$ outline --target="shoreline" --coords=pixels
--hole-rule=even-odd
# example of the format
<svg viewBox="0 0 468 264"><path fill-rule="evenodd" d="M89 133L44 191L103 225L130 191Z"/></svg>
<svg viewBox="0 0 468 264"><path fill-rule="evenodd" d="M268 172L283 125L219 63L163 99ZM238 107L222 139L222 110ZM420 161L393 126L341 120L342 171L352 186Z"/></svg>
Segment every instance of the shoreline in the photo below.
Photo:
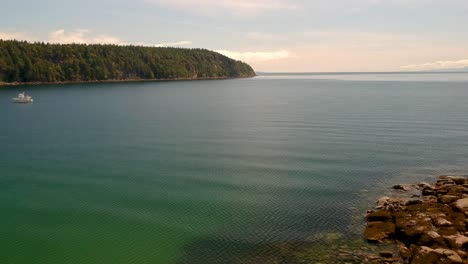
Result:
<svg viewBox="0 0 468 264"><path fill-rule="evenodd" d="M438 177L435 184L423 182L416 184L399 184L392 187L397 192L391 197L383 196L377 200L375 208L367 211L367 225L364 233L368 242L379 244L384 243L394 244L398 248L397 252L380 252L382 258L371 263L403 263L414 264L437 263L468 263L468 218L468 176L447 176L443 175Z"/></svg>
<svg viewBox="0 0 468 264"><path fill-rule="evenodd" d="M0 88L3 87L21 86L23 85L27 86L32 85L50 85L73 84L84 84L107 83L127 83L150 82L175 81L191 81L214 80L220 80L239 79L252 78L258 75L254 75L252 76L226 77L211 77L189 78L170 78L148 79L116 79L102 80L80 81L73 81L51 82L2 82L0 80Z"/></svg>

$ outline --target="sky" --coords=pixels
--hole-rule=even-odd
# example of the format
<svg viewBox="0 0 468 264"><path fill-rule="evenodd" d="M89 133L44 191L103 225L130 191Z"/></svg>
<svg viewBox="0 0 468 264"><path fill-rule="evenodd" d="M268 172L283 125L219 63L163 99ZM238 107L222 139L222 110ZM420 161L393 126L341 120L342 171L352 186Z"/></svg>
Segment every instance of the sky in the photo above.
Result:
<svg viewBox="0 0 468 264"><path fill-rule="evenodd" d="M412 71L468 68L468 0L236 0L38 0L18 0L12 1L2 0L2 13L0 20L0 39L12 39L58 43L107 43L123 45L170 46L189 48L204 48L217 51L230 57L247 62L258 72L343 72L374 71Z"/></svg>

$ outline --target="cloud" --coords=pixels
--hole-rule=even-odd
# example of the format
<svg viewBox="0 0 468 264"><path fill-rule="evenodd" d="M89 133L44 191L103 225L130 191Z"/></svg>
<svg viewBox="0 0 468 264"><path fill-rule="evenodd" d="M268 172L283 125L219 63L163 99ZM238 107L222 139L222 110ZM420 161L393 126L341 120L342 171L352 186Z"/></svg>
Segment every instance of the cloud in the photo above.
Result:
<svg viewBox="0 0 468 264"><path fill-rule="evenodd" d="M98 36L93 35L91 30L83 29L77 29L67 32L63 29L60 29L49 33L47 42L52 43L57 43L66 44L70 43L85 44L118 44L123 45L124 43L118 38L106 35L96 35Z"/></svg>
<svg viewBox="0 0 468 264"><path fill-rule="evenodd" d="M436 70L457 69L461 69L467 67L468 67L468 59L461 59L463 60L443 61L438 61L420 64L416 64L401 66L401 69L411 71L415 71Z"/></svg>
<svg viewBox="0 0 468 264"><path fill-rule="evenodd" d="M212 13L217 14L221 11L237 15L252 15L275 10L295 10L300 8L300 5L291 0L215 0L144 0L148 3L150 3L171 8L185 10L191 12L207 14L208 13Z"/></svg>
<svg viewBox="0 0 468 264"><path fill-rule="evenodd" d="M0 39L7 40L24 40L33 41L34 39L34 38L31 34L24 32L0 32Z"/></svg>
<svg viewBox="0 0 468 264"><path fill-rule="evenodd" d="M69 44L73 43L80 44L104 44L127 45L149 46L162 47L174 47L187 46L192 44L192 41L185 40L176 42L153 44L144 43L144 42L127 43L116 37L104 34L94 34L93 30L85 29L76 29L67 31L63 29L58 29L47 34L47 38L39 38L28 32L0 32L0 39L7 40L24 40L32 42L35 41L41 41L50 43Z"/></svg>
<svg viewBox="0 0 468 264"><path fill-rule="evenodd" d="M192 41L183 40L185 41L181 41L169 43L164 43L156 44L153 46L160 47L176 47L192 45Z"/></svg>
<svg viewBox="0 0 468 264"><path fill-rule="evenodd" d="M217 50L216 52L220 53L228 57L250 63L253 62L262 62L281 59L285 59L293 57L292 53L286 50L282 50L270 52L242 52L223 50Z"/></svg>

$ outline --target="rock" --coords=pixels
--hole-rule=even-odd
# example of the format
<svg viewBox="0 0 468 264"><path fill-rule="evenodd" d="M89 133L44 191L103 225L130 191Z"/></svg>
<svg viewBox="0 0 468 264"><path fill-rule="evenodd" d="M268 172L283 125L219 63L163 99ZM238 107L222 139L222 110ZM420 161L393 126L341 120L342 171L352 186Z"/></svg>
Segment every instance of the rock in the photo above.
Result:
<svg viewBox="0 0 468 264"><path fill-rule="evenodd" d="M438 233L442 236L444 237L449 236L455 236L459 234L458 230L454 227L453 226L451 227L439 227L438 229Z"/></svg>
<svg viewBox="0 0 468 264"><path fill-rule="evenodd" d="M392 220L392 215L390 212L386 211L376 211L367 215L367 221L370 222L374 222L378 221L383 222L387 221Z"/></svg>
<svg viewBox="0 0 468 264"><path fill-rule="evenodd" d="M453 236L446 236L444 237L447 242L451 247L451 248L458 249L466 249L466 248L468 245L468 237L467 237L463 235L455 235Z"/></svg>
<svg viewBox="0 0 468 264"><path fill-rule="evenodd" d="M378 253L380 254L379 255L382 257L387 258L391 258L393 257L393 253L389 251L382 251Z"/></svg>
<svg viewBox="0 0 468 264"><path fill-rule="evenodd" d="M440 202L445 204L449 204L455 201L460 198L458 196L450 195L442 195L439 199Z"/></svg>
<svg viewBox="0 0 468 264"><path fill-rule="evenodd" d="M458 250L456 251L459 256L463 259L466 259L468 255L468 253L464 250Z"/></svg>
<svg viewBox="0 0 468 264"><path fill-rule="evenodd" d="M390 197L384 196L380 198L379 198L377 202L377 206L379 207L383 207L386 206L391 199Z"/></svg>
<svg viewBox="0 0 468 264"><path fill-rule="evenodd" d="M390 237L394 236L395 232L395 224L390 222L369 222L367 225L365 232L366 239L372 242L377 242Z"/></svg>
<svg viewBox="0 0 468 264"><path fill-rule="evenodd" d="M411 264L434 264L439 263L439 256L438 254L434 252L434 250L428 247L424 246L419 247L415 245L412 245L411 250L413 253Z"/></svg>
<svg viewBox="0 0 468 264"><path fill-rule="evenodd" d="M433 189L435 188L431 185L425 182L419 182L421 183L417 184L418 187L422 189L427 188Z"/></svg>
<svg viewBox="0 0 468 264"><path fill-rule="evenodd" d="M443 237L440 236L437 232L433 231L425 231L421 236L421 237L418 242L419 245L429 246L431 247L435 245L440 246L446 246L446 244Z"/></svg>
<svg viewBox="0 0 468 264"><path fill-rule="evenodd" d="M424 202L418 199L413 199L415 200L409 200L405 203L405 207L406 206L418 204L422 204Z"/></svg>
<svg viewBox="0 0 468 264"><path fill-rule="evenodd" d="M452 226L452 223L444 218L436 218L434 222L435 225L439 227L441 226L443 227L447 227Z"/></svg>
<svg viewBox="0 0 468 264"><path fill-rule="evenodd" d="M403 191L407 191L411 190L411 186L407 184L396 184L398 185L394 185L393 188L394 189Z"/></svg>
<svg viewBox="0 0 468 264"><path fill-rule="evenodd" d="M460 263L468 264L468 177L460 176L442 176L434 186L424 183L413 185L401 184L393 186L394 189L405 191L412 190L398 195L398 199L387 197L381 197L377 202L379 210L369 212L367 216L368 224L365 231L368 241L377 242L388 239L396 239L400 253L400 259L395 258L395 254L391 255L391 251L382 251L377 259L366 258L365 263L374 263L379 264L395 262L413 264L423 264L439 263L443 264ZM421 191L422 196L416 199L416 189Z"/></svg>
<svg viewBox="0 0 468 264"><path fill-rule="evenodd" d="M432 195L436 195L436 194L435 190L429 187L425 187L427 188L423 188L422 193L425 196Z"/></svg>
<svg viewBox="0 0 468 264"><path fill-rule="evenodd" d="M459 255L455 251L441 248L433 249L423 246L419 247L415 246L415 252L411 264L434 264L443 263L448 264L463 263L463 261Z"/></svg>
<svg viewBox="0 0 468 264"><path fill-rule="evenodd" d="M437 232L433 231L429 231L428 230L427 235L433 239L436 239L441 237Z"/></svg>
<svg viewBox="0 0 468 264"><path fill-rule="evenodd" d="M399 245L400 256L405 260L409 260L412 256L411 250L402 244Z"/></svg>
<svg viewBox="0 0 468 264"><path fill-rule="evenodd" d="M436 253L441 257L440 262L441 263L445 263L443 262L445 257L447 259L452 262L445 262L446 263L463 263L463 261L460 257L455 251L447 249L439 248L438 248L433 251Z"/></svg>
<svg viewBox="0 0 468 264"><path fill-rule="evenodd" d="M463 185L465 183L466 179L466 177L462 176L447 176L447 178L451 180L457 184L458 185Z"/></svg>
<svg viewBox="0 0 468 264"><path fill-rule="evenodd" d="M455 207L462 212L466 212L468 209L468 198L462 198L464 199L460 199L455 202Z"/></svg>
<svg viewBox="0 0 468 264"><path fill-rule="evenodd" d="M451 195L458 195L467 194L468 192L468 188L467 188L463 186L456 185L448 188L448 194Z"/></svg>

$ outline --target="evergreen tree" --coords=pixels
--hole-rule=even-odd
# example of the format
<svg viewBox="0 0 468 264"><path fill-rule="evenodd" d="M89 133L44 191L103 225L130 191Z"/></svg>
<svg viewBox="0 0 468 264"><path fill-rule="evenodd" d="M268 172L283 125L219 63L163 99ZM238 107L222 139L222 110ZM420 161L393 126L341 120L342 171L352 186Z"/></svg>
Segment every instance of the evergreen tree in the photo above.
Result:
<svg viewBox="0 0 468 264"><path fill-rule="evenodd" d="M0 40L0 81L7 82L47 82L70 81L89 81L139 79L171 79L249 77L254 76L255 72L249 65L242 62L233 60L216 52L202 49L190 49L159 47L121 46L113 45L59 44L31 43L23 41L10 41Z"/></svg>

